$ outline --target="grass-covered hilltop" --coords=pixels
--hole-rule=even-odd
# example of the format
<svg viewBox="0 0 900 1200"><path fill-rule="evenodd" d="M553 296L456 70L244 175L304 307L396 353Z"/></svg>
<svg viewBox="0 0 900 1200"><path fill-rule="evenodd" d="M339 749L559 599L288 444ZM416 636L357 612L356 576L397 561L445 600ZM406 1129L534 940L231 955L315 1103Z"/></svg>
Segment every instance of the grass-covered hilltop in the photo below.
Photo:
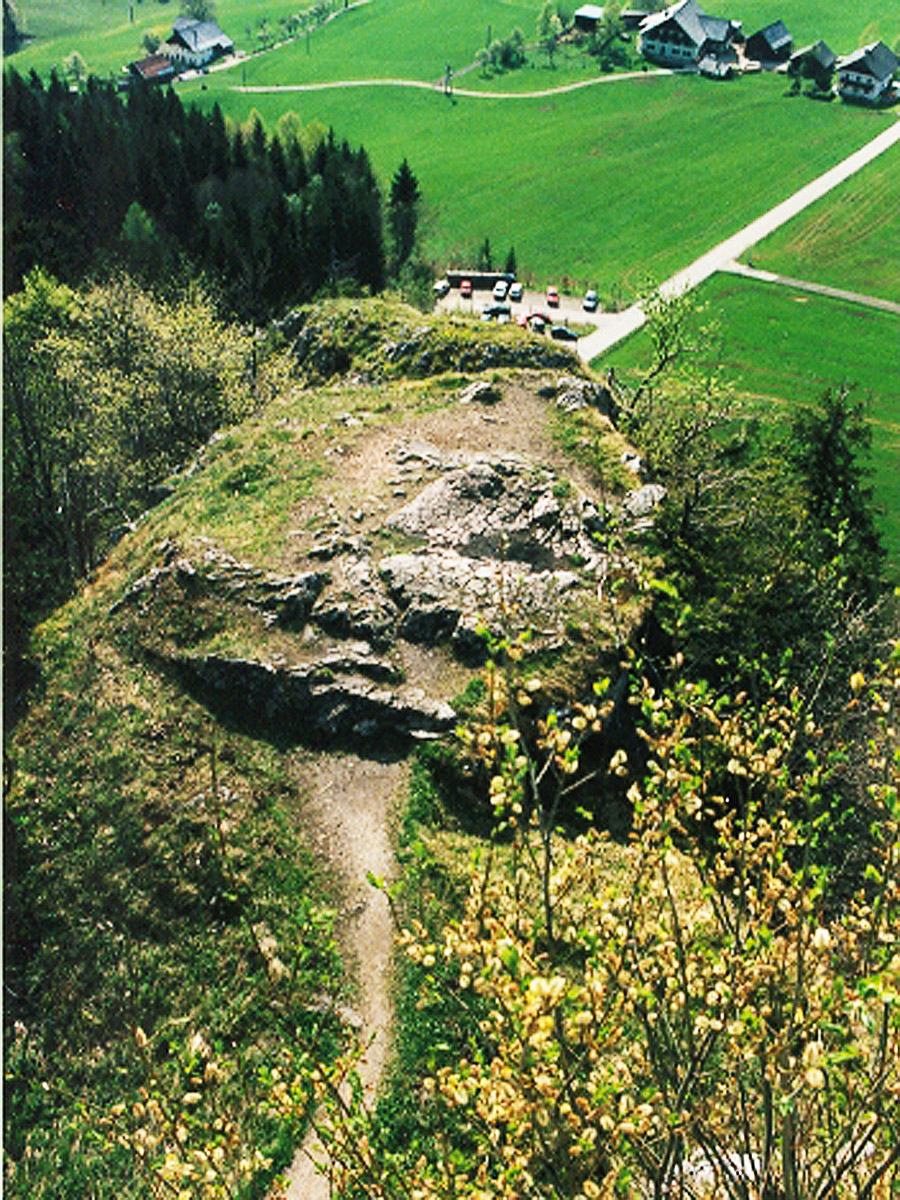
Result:
<svg viewBox="0 0 900 1200"><path fill-rule="evenodd" d="M804 66L793 80L773 71L659 70L630 14L482 0L296 5L252 0L17 3L4 6L4 1191L13 1198L380 1200L887 1200L900 1190L900 646L894 590L900 568L900 248L896 243L897 107L848 103ZM825 38L839 55L900 36L884 6L747 2L743 34L782 19L798 48ZM842 181L741 241L728 240L837 166Z"/></svg>

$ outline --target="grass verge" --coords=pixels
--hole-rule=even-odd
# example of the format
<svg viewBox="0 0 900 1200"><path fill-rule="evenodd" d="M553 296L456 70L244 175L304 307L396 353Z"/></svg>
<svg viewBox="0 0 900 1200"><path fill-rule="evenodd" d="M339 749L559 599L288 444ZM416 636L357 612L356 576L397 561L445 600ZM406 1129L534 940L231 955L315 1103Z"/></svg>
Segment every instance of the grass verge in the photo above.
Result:
<svg viewBox="0 0 900 1200"><path fill-rule="evenodd" d="M880 508L879 524L888 553L888 568L892 577L900 575L900 417L900 316L775 285L719 274L698 290L698 300L708 302L720 325L720 339L707 365L718 368L749 406L777 421L785 418L797 404L813 405L826 389L848 385L865 398L873 431L872 467L876 501ZM602 358L603 366L614 365L619 374L636 376L650 360L650 347L646 332L640 332Z"/></svg>
<svg viewBox="0 0 900 1200"><path fill-rule="evenodd" d="M895 147L758 245L744 259L757 267L794 278L821 283L900 302L900 204L900 147Z"/></svg>

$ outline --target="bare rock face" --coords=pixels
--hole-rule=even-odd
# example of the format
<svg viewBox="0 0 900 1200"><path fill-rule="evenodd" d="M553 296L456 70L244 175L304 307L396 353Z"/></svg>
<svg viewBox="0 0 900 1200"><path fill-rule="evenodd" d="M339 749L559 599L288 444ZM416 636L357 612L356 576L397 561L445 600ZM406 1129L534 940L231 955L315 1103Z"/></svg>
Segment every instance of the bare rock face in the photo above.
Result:
<svg viewBox="0 0 900 1200"><path fill-rule="evenodd" d="M552 469L512 450L487 452L442 448L422 437L400 438L386 453L384 476L395 502L375 530L356 509L342 515L329 497L322 516L322 531L307 545L303 570L277 575L231 556L200 538L189 551L168 542L159 547L160 564L133 584L112 608L136 626L149 651L164 662L204 701L247 724L318 743L403 739L437 736L453 726L454 714L441 696L430 695L403 677L404 645L440 652L471 665L484 659L488 637L528 626L536 649L565 648L568 622L602 591L608 578L631 564L602 537L614 524L643 528L662 496L649 485L630 493L614 512ZM251 655L222 654L215 639L223 628L238 628L254 647ZM595 404L591 384L564 376L556 393ZM469 401L486 402L488 392L469 389Z"/></svg>
<svg viewBox="0 0 900 1200"><path fill-rule="evenodd" d="M280 735L318 744L367 742L375 740L397 744L412 738L434 737L453 729L455 714L448 704L428 699L422 690L401 685L388 686L369 677L377 664L333 657L308 667L279 667L266 662L209 655L176 657L170 661L190 689L199 693L212 707L252 728L278 731ZM388 664L380 664L378 672L393 680L394 673Z"/></svg>

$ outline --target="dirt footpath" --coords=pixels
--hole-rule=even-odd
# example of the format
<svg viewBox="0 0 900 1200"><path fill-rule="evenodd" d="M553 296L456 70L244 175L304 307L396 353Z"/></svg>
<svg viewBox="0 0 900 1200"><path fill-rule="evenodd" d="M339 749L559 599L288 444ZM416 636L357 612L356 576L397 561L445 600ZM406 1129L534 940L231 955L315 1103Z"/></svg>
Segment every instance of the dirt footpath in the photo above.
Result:
<svg viewBox="0 0 900 1200"><path fill-rule="evenodd" d="M343 932L345 955L358 980L359 992L355 1007L361 1020L361 1040L371 1043L359 1071L368 1101L374 1098L388 1052L391 1015L390 965L393 929L386 897L367 882L369 871L390 881L395 870L390 835L393 808L408 784L408 762L380 762L348 754L325 756L309 765L304 789L309 797L303 808L303 821L318 853L322 854L342 879L346 898L344 910L348 916ZM331 1193L327 1177L316 1170L308 1152L316 1153L314 1135L296 1156L288 1177L287 1200L327 1200Z"/></svg>

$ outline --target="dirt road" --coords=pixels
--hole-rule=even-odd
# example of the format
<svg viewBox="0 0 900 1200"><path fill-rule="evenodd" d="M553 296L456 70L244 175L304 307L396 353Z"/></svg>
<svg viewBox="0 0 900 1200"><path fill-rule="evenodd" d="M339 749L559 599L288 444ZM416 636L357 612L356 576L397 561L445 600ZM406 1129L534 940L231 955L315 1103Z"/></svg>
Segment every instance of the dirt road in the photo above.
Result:
<svg viewBox="0 0 900 1200"><path fill-rule="evenodd" d="M477 99L499 99L512 100L546 98L591 87L639 78L643 79L668 76L679 73L670 69L656 68L649 71L626 72L600 76L548 89L523 92L507 92L452 88L452 97L463 97ZM245 93L310 92L335 89L385 87L425 90L440 93L444 91L444 81L434 82L396 78L367 78L351 80L318 82L299 84L235 86L232 90Z"/></svg>

